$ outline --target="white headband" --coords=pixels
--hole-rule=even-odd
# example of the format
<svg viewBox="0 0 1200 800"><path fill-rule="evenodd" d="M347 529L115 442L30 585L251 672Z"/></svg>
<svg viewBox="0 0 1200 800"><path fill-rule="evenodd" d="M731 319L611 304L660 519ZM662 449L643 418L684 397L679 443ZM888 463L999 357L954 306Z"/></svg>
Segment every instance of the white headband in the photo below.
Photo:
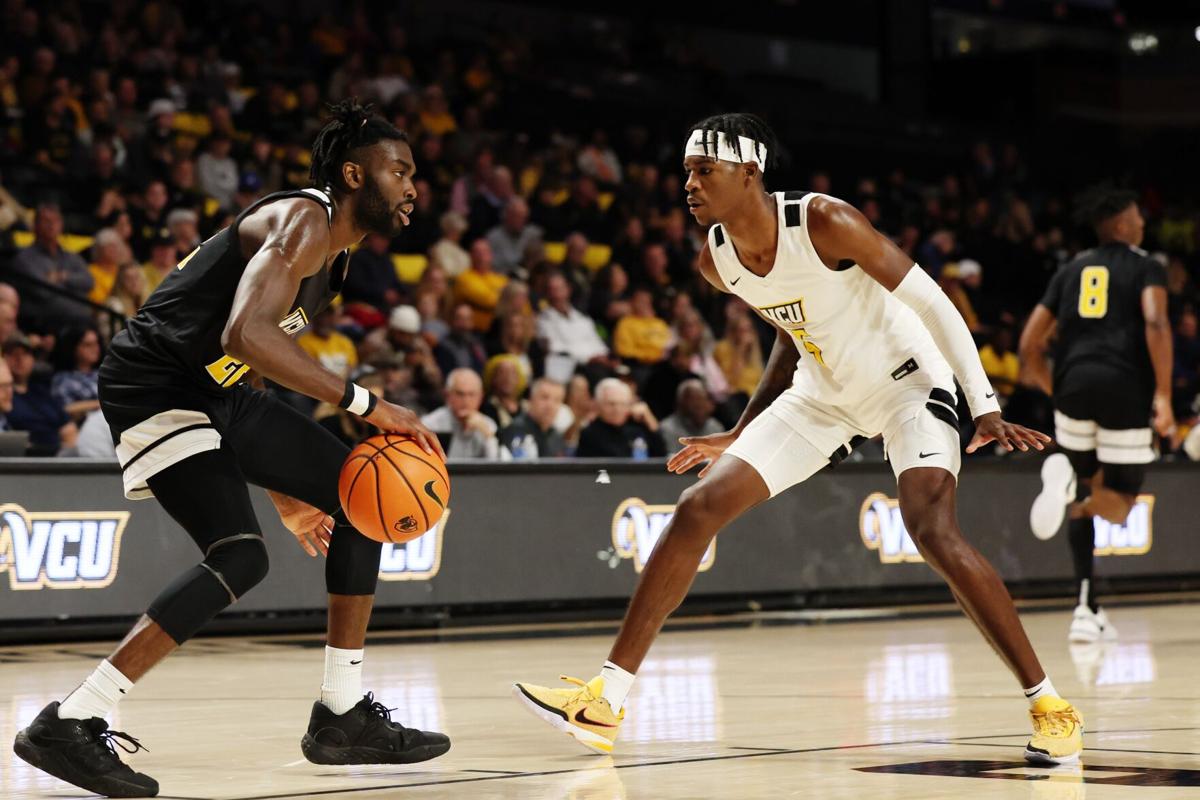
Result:
<svg viewBox="0 0 1200 800"><path fill-rule="evenodd" d="M716 159L736 163L754 162L758 167L759 171L765 173L765 167L767 152L765 145L745 136L738 136L738 149L734 148L724 133L695 129L685 145L685 158L692 156L713 157L713 140L716 139ZM704 148L706 137L708 142L708 149Z"/></svg>

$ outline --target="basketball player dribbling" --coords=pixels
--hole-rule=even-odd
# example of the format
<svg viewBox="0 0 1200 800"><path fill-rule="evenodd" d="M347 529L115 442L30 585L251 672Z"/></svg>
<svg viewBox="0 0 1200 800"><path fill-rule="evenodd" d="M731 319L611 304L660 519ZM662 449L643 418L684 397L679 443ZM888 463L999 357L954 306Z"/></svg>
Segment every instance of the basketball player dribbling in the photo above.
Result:
<svg viewBox="0 0 1200 800"><path fill-rule="evenodd" d="M1077 761L1082 748L1082 720L1077 711L1057 694L1030 645L1005 586L993 568L964 538L956 522L956 483L960 462L954 378L962 382L977 428L968 453L994 442L1009 450L1042 449L1048 436L1004 421L965 323L934 281L852 207L829 196L798 191L766 193L762 175L778 151L774 136L764 122L749 114L723 114L695 124L683 154L688 208L700 224L711 226L699 261L702 274L715 288L740 296L778 329L765 375L733 431L680 440L686 446L667 463L670 470L681 474L707 461L698 482L683 492L673 516L644 569L608 661L591 681L568 679L577 686L559 690L518 682L513 696L535 715L595 751L610 753L625 712L623 706L637 670L668 615L681 603L715 534L740 514L845 457L860 438L881 434L897 481L904 524L925 561L945 578L962 608L1018 679L1030 706L1033 730L1024 755L1031 763L1058 764Z"/></svg>
<svg viewBox="0 0 1200 800"><path fill-rule="evenodd" d="M410 411L380 399L325 368L291 338L334 299L346 275L349 247L371 232L392 237L407 223L415 197L413 156L405 134L351 100L337 105L312 146L313 189L276 193L258 201L182 260L113 342L99 373L99 397L122 466L125 493L131 500L153 496L198 545L203 559L164 589L113 653L62 702L52 702L18 735L13 749L25 761L82 789L111 797L155 796L158 783L119 760L116 745L134 753L141 745L127 734L109 730L105 718L140 678L265 577L269 559L246 483L266 488L284 523L310 555L325 554L328 617L324 680L300 746L307 760L321 764L410 763L434 758L450 749L447 736L404 728L390 719L390 711L361 688L363 651L382 548L350 526L340 508L337 477L350 449L319 425L243 380L251 370L295 391L359 414L382 430L411 435L429 452L442 452L436 437Z"/></svg>

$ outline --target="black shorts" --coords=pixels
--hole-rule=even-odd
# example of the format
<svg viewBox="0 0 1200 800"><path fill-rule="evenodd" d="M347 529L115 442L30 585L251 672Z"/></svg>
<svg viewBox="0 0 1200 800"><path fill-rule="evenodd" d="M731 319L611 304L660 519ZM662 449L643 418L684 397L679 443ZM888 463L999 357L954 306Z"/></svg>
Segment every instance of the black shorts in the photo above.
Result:
<svg viewBox="0 0 1200 800"><path fill-rule="evenodd" d="M190 388L185 377L170 386L138 384L136 370L121 362L106 361L99 374L99 400L122 466L125 495L133 500L153 496L145 480L197 453L218 450L228 454L227 465L246 481L293 497L330 513L338 509L337 483L340 469L350 449L323 427L271 395L240 384L215 395Z"/></svg>
<svg viewBox="0 0 1200 800"><path fill-rule="evenodd" d="M1144 465L1156 460L1151 423L1152 390L1137 376L1130 377L1104 368L1076 367L1055 386L1055 439L1070 459L1079 477L1091 477L1099 469L1104 468L1103 482L1106 487L1130 494L1138 493L1144 478Z"/></svg>

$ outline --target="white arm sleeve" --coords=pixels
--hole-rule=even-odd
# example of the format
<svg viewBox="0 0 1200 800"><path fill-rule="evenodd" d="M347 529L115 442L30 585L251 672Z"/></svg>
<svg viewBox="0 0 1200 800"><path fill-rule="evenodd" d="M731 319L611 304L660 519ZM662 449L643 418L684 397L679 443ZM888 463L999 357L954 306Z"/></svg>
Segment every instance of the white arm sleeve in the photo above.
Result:
<svg viewBox="0 0 1200 800"><path fill-rule="evenodd" d="M918 264L914 264L892 294L914 310L931 335L939 349L950 365L962 386L974 418L1001 410L994 391L985 373L972 337L961 315L946 295Z"/></svg>

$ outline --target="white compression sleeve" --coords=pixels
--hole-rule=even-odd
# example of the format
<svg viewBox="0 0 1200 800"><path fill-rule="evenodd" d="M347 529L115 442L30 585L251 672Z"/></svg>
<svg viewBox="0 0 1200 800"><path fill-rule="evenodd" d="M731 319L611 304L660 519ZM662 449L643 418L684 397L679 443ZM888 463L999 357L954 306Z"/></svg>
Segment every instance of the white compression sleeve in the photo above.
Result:
<svg viewBox="0 0 1200 800"><path fill-rule="evenodd" d="M931 335L942 354L949 363L964 391L974 419L988 413L1000 411L1000 407L983 367L970 332L958 310L940 288L919 265L915 264L893 292L894 296L914 310Z"/></svg>

